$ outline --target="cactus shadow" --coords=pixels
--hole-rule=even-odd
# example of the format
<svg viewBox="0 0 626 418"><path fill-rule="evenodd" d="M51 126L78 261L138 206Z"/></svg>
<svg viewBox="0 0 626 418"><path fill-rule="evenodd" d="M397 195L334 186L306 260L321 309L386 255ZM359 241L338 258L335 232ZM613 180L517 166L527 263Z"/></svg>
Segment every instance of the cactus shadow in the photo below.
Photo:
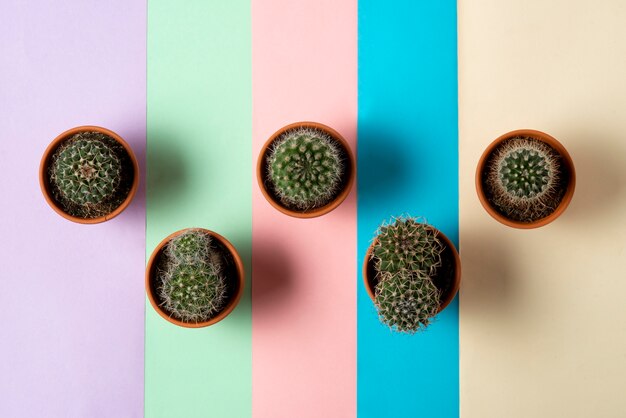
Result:
<svg viewBox="0 0 626 418"><path fill-rule="evenodd" d="M402 147L403 141L396 137L391 132L377 129L363 128L367 132L365 135L375 140L379 145L358 148L358 170L359 198L368 201L375 201L382 200L405 193L410 184L409 171L411 164L410 157Z"/></svg>
<svg viewBox="0 0 626 418"><path fill-rule="evenodd" d="M274 315L279 312L286 299L289 295L292 283L293 268L287 255L288 253L280 242L269 239L264 241L263 246L255 246L252 253L253 275L253 280L252 285L253 291L254 311L255 315L268 316Z"/></svg>
<svg viewBox="0 0 626 418"><path fill-rule="evenodd" d="M462 240L460 253L462 269L461 289L463 313L469 315L487 312L496 311L501 314L509 309L513 304L515 296L515 289L509 256L503 243L478 231L461 231Z"/></svg>
<svg viewBox="0 0 626 418"><path fill-rule="evenodd" d="M176 137L164 132L158 132L151 135L150 143L147 149L147 157L150 163L149 171L146 184L146 193L149 197L152 205L156 207L166 208L178 201L177 198L184 189L183 185L186 178L185 163L184 158L178 146Z"/></svg>
<svg viewBox="0 0 626 418"><path fill-rule="evenodd" d="M620 210L618 201L623 200L626 193L626 166L623 161L624 149L614 149L617 143L624 144L623 139L611 138L598 133L573 132L567 136L570 141L566 146L572 158L576 172L576 189L570 205L562 216L564 223L568 221L581 225L582 221L592 222L594 220Z"/></svg>

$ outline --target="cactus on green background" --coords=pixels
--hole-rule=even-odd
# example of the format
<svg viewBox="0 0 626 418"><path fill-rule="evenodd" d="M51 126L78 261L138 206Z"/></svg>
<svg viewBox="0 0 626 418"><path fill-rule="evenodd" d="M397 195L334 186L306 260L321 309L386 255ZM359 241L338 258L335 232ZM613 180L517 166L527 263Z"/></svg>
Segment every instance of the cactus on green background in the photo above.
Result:
<svg viewBox="0 0 626 418"><path fill-rule="evenodd" d="M440 303L440 292L429 277L422 271L411 272L407 271L399 271L394 273L383 272L375 289L375 301L381 321L398 332L413 333L428 326L432 318L437 314Z"/></svg>
<svg viewBox="0 0 626 418"><path fill-rule="evenodd" d="M374 301L381 321L395 331L407 333L414 333L428 326L431 320L438 312L441 293L432 280L442 263L441 254L445 248L437 236L437 230L421 219L410 217L397 217L389 223L385 222L378 228L371 255L376 273L377 283L374 290Z"/></svg>
<svg viewBox="0 0 626 418"><path fill-rule="evenodd" d="M127 152L112 138L99 132L81 132L73 136L61 144L53 154L49 168L49 177L55 197L66 212L71 215L83 218L93 218L105 215L111 212L121 204L128 194L128 187L124 172L126 168L123 159Z"/></svg>
<svg viewBox="0 0 626 418"><path fill-rule="evenodd" d="M159 296L161 300L160 305L171 315L182 322L193 323L202 322L208 320L222 310L227 296L227 288L226 281L222 272L222 259L220 255L211 245L211 237L203 231L191 229L173 238L165 247L163 253L164 258L159 265L157 272Z"/></svg>
<svg viewBox="0 0 626 418"><path fill-rule="evenodd" d="M344 168L341 149L336 140L322 130L304 127L287 131L276 140L268 156L269 179L280 201L289 208L304 211L317 208L328 204L340 190Z"/></svg>
<svg viewBox="0 0 626 418"><path fill-rule="evenodd" d="M560 156L554 149L544 142L528 137L516 137L504 142L495 149L488 163L487 174L485 182L490 195L490 200L501 213L514 220L521 222L531 222L547 216L554 211L560 202L564 192L560 186L561 175L560 168Z"/></svg>

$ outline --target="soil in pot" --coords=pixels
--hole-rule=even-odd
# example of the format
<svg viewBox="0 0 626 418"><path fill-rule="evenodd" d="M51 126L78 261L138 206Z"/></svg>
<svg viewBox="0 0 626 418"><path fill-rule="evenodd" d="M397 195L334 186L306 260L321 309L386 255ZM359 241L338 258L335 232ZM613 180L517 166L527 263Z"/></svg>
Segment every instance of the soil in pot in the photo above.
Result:
<svg viewBox="0 0 626 418"><path fill-rule="evenodd" d="M136 160L129 146L115 133L99 127L78 127L61 134L47 149L42 160L40 171L40 182L47 201L58 213L71 220L83 223L95 223L107 220L118 214L130 203L138 184L138 168Z"/></svg>
<svg viewBox="0 0 626 418"><path fill-rule="evenodd" d="M257 176L260 187L265 197L275 208L288 215L303 218L319 216L329 212L338 206L348 195L354 179L355 164L352 154L346 141L333 129L321 124L310 122L299 122L287 126L278 131L267 141L260 154L257 169Z"/></svg>
<svg viewBox="0 0 626 418"><path fill-rule="evenodd" d="M177 325L194 328L211 325L226 317L235 307L243 292L243 266L235 249L227 240L215 233L204 229L188 229L176 233L167 238L157 247L149 261L146 273L146 288L151 303L156 311L164 318Z"/></svg>
<svg viewBox="0 0 626 418"><path fill-rule="evenodd" d="M559 216L571 200L574 186L574 171L572 162L567 152L560 143L548 135L537 131L521 130L506 134L496 140L483 154L477 172L477 188L481 202L490 214L502 223L521 228L530 228L544 225Z"/></svg>

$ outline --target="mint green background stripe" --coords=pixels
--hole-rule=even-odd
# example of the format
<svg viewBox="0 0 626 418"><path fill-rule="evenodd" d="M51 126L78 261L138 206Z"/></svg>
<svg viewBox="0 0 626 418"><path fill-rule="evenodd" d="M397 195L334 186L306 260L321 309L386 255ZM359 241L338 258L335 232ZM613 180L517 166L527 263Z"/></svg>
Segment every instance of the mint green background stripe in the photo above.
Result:
<svg viewBox="0 0 626 418"><path fill-rule="evenodd" d="M224 235L238 249L249 274L251 262L252 171L251 92L251 28L249 0L213 2L148 0L147 148L147 257L164 236L186 227L205 227ZM183 329L161 319L147 301L146 308L145 407L146 417L251 417L251 333L250 278L248 273L245 295L231 315L216 325L200 329Z"/></svg>

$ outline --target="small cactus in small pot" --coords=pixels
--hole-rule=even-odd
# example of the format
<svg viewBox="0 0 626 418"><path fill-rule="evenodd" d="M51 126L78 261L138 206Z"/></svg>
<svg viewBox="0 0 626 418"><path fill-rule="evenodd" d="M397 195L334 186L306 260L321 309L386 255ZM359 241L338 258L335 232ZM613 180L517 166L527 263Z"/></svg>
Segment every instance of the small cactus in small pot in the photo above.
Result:
<svg viewBox="0 0 626 418"><path fill-rule="evenodd" d="M354 159L347 143L336 131L324 125L310 122L301 122L289 125L276 132L266 143L260 154L257 167L258 182L265 197L273 206L282 212L295 217L308 218L322 215L336 208L347 196L353 183L355 166Z"/></svg>
<svg viewBox="0 0 626 418"><path fill-rule="evenodd" d="M503 135L494 141L485 151L479 162L476 175L476 186L481 203L490 215L505 225L520 228L534 228L542 226L554 220L565 210L573 195L575 184L575 173L572 161L566 150L557 140L542 132L530 130L518 130Z"/></svg>
<svg viewBox="0 0 626 418"><path fill-rule="evenodd" d="M146 289L150 302L158 314L170 322L183 327L196 328L214 324L227 316L236 306L243 292L244 284L243 264L236 250L225 238L214 232L198 228L191 228L176 232L164 239L154 251L148 263L146 271Z"/></svg>
<svg viewBox="0 0 626 418"><path fill-rule="evenodd" d="M113 218L128 206L134 195L138 186L139 176L138 164L131 149L122 138L113 132L103 128L92 126L83 126L66 131L57 137L48 147L42 159L40 167L40 184L45 198L53 209L67 219L80 223L99 223Z"/></svg>
<svg viewBox="0 0 626 418"><path fill-rule="evenodd" d="M366 288L377 309L380 321L390 327L393 331L411 334L426 329L435 315L446 307L456 295L460 282L460 261L454 245L439 231L421 219L403 216L381 224L377 231L376 236L365 257L363 273Z"/></svg>

